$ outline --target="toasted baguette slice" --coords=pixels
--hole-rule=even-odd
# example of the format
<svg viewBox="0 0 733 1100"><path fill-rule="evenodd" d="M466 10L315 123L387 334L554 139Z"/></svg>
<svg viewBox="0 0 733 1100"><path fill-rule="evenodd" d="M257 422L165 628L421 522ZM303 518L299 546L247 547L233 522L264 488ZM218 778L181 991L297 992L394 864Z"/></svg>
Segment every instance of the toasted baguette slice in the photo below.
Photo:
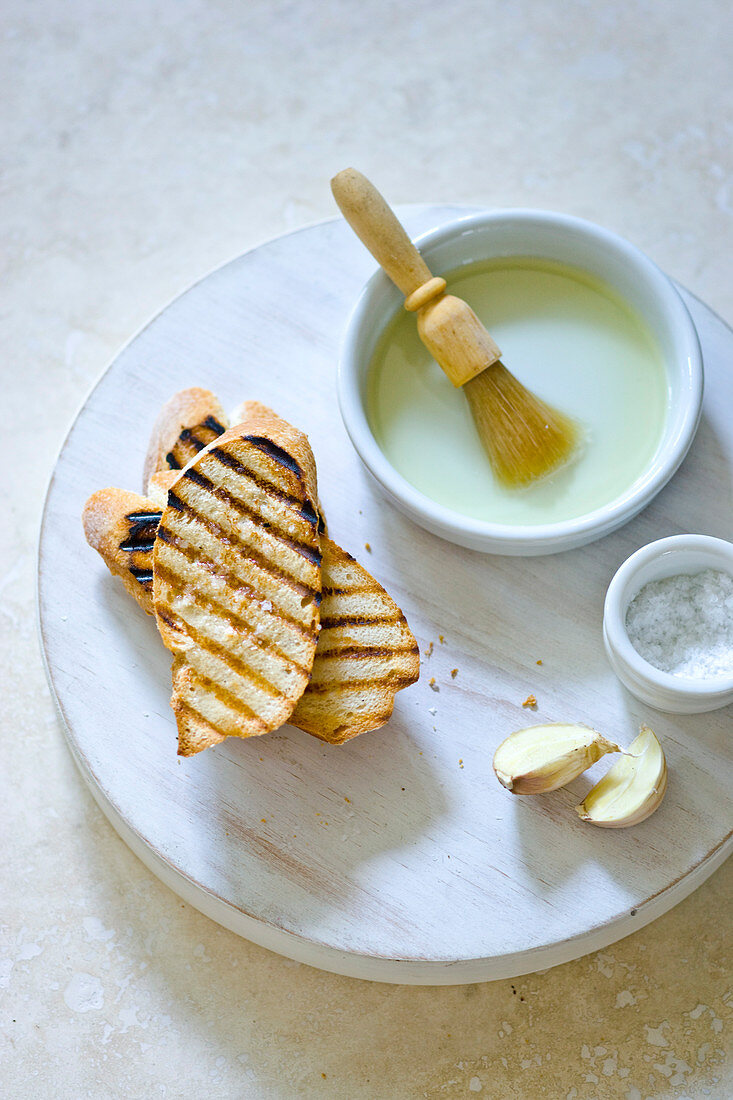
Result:
<svg viewBox="0 0 733 1100"><path fill-rule="evenodd" d="M186 756L230 736L248 737L265 733L287 722L310 677L318 635L321 592L321 557L316 506L308 494L302 470L312 458L306 437L290 426L272 439L270 417L251 417L247 434L234 427L216 439L185 468L170 489L154 546L154 610L161 637L174 656L172 705L179 730L179 753Z"/></svg>
<svg viewBox="0 0 733 1100"><path fill-rule="evenodd" d="M94 493L86 503L83 513L83 526L87 541L100 554L112 573L121 579L126 588L147 613L153 614L153 546L162 511L148 499L122 489L108 488Z"/></svg>
<svg viewBox="0 0 733 1100"><path fill-rule="evenodd" d="M334 625L320 634L311 679L290 720L292 724L330 743L341 744L361 733L381 727L391 716L396 692L419 678L419 649L402 612L375 579L355 560L325 535L325 523L320 509L321 518L322 584L330 618ZM286 450L294 428L271 409L256 401L245 401L231 413L232 422L248 432L265 423L270 437ZM310 498L317 499L316 471L312 451L299 452ZM170 484L171 472L163 471L152 478L148 495L158 501L157 486ZM180 408L183 403L172 400L166 408ZM360 616L364 621L354 625L354 615ZM170 431L177 425L175 419L169 422ZM166 413L163 409L159 424Z"/></svg>
<svg viewBox="0 0 733 1100"><path fill-rule="evenodd" d="M321 627L310 681L291 718L291 722L303 730L332 744L340 744L360 734L381 727L391 717L396 692L416 681L419 676L419 649L403 613L386 591L354 558L323 534L321 544L323 555L322 580Z"/></svg>
<svg viewBox="0 0 733 1100"><path fill-rule="evenodd" d="M325 625L319 637L311 678L289 721L318 738L337 745L384 724L392 713L395 692L415 681L419 675L418 647L400 610L374 578L329 538L321 536ZM84 513L93 516L99 545L95 545L112 571L120 577L142 608L152 614L151 585L147 578L152 571L152 544L131 554L121 549L121 544L130 542L134 523L128 518L164 510L168 491L181 473L165 467L150 475L147 499L121 490L107 490L91 498ZM266 428L282 445L288 424L259 402L252 401L241 404L231 418L247 427ZM195 741L203 748L223 739L220 733L197 718ZM299 452L306 468L311 500L315 495L315 466L310 455L301 448ZM184 664L174 667L174 677L181 689L187 681ZM170 410L183 407L174 399L166 406L170 429Z"/></svg>
<svg viewBox="0 0 733 1100"><path fill-rule="evenodd" d="M226 414L215 395L207 390L195 387L175 394L162 408L153 428L144 465L143 488L147 492L149 481L153 474L161 470L181 470L207 445L227 428Z"/></svg>

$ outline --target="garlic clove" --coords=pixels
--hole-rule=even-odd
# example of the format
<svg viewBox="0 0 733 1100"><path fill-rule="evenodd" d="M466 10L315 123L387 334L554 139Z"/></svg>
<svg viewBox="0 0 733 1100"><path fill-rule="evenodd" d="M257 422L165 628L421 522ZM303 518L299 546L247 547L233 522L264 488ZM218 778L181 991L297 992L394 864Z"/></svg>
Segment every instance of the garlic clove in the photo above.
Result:
<svg viewBox="0 0 733 1100"><path fill-rule="evenodd" d="M667 765L662 747L652 730L646 726L642 726L639 734L629 747L628 751L589 792L576 811L582 819L602 827L619 828L639 824L652 814L662 802L667 786Z"/></svg>
<svg viewBox="0 0 733 1100"><path fill-rule="evenodd" d="M521 729L513 733L500 744L494 756L493 767L499 781L514 794L537 794L553 791L569 783L607 753L621 751L618 746L593 729L583 725L551 723Z"/></svg>

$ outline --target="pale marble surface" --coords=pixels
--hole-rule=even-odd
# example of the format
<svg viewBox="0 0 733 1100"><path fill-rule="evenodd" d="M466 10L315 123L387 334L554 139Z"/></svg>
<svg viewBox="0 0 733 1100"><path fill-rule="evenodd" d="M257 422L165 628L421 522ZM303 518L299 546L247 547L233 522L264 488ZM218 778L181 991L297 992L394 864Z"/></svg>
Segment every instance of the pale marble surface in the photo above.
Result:
<svg viewBox="0 0 733 1100"><path fill-rule="evenodd" d="M1 37L3 392L23 478L5 478L7 502L0 538L0 658L4 676L2 799L5 823L0 904L0 1081L8 1097L390 1097L455 1096L597 1098L728 1097L733 1091L730 1063L730 865L671 913L613 948L543 974L488 985L434 989L380 986L320 973L250 946L183 905L130 854L99 812L77 774L47 691L34 632L35 541L44 488L70 419L114 352L171 297L212 267L268 237L334 213L327 178L349 162L371 174L394 203L433 200L549 207L589 217L626 235L729 321L733 318L730 41L733 15L718 2L614 5L461 3L400 10L388 3L132 1L115 7L92 2L20 4L4 4Z"/></svg>

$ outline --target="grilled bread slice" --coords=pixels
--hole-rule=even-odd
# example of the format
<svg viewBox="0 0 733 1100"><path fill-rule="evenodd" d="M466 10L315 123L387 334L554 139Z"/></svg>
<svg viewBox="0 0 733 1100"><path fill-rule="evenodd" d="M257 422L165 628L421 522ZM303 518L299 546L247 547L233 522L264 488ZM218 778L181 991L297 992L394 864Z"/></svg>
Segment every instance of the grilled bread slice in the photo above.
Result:
<svg viewBox="0 0 733 1100"><path fill-rule="evenodd" d="M153 474L161 470L180 470L215 438L223 433L227 426L226 414L215 395L207 390L194 387L176 393L162 408L153 428L144 465L143 486L145 492Z"/></svg>
<svg viewBox="0 0 733 1100"><path fill-rule="evenodd" d="M317 510L302 472L312 458L306 437L289 425L272 438L270 416L251 417L246 432L236 427L219 436L184 469L170 490L154 544L154 609L161 638L174 656L172 705L178 725L180 755L190 755L229 736L246 737L265 733L287 722L310 677L318 635L321 592L321 558Z"/></svg>
<svg viewBox="0 0 733 1100"><path fill-rule="evenodd" d="M98 551L112 573L120 578L127 589L148 614L153 614L153 549L156 533L163 511L149 500L135 493L115 488L107 488L94 493L86 503L82 516L85 535L90 545Z"/></svg>
<svg viewBox="0 0 733 1100"><path fill-rule="evenodd" d="M381 585L351 556L326 535L322 535L322 598L320 612L320 631L310 681L291 718L291 723L328 743L341 744L360 734L381 727L391 717L396 692L416 681L419 676L419 649L403 613Z"/></svg>
<svg viewBox="0 0 733 1100"><path fill-rule="evenodd" d="M292 724L330 743L339 744L384 724L392 713L395 692L417 680L419 673L419 649L401 611L375 579L356 561L324 534L321 520L323 619L310 680L289 720ZM105 490L91 497L84 512L88 541L99 550L111 571L119 576L144 610L152 614L152 544L150 526L165 508L168 491L181 474L166 465L150 475L147 498L120 490ZM260 403L250 401L242 404L231 417L248 429L267 431L271 442L296 448L305 471L310 499L315 499L315 463L301 433ZM183 458L192 428L179 419L185 395L175 395L158 418L156 431L163 431L175 452ZM219 731L198 718L194 740L202 748L223 739ZM183 662L174 666L174 678L182 691L189 681ZM178 441L171 434L177 424L184 437ZM210 394L209 409L217 399ZM200 413L200 406L191 406L193 412ZM222 423L226 416L219 410Z"/></svg>
<svg viewBox="0 0 733 1100"><path fill-rule="evenodd" d="M401 610L369 572L325 534L325 523L321 517L322 581L324 598L321 609L321 628L310 681L290 719L292 724L330 743L340 744L362 733L378 728L387 722L393 711L395 693L419 678L419 649ZM256 401L244 401L232 414L232 421L248 431L259 421L267 424L269 435L286 449L293 427L267 407ZM317 499L315 462L309 448L301 457L311 499ZM148 492L155 500L154 477ZM155 476L161 480L171 476L164 472Z"/></svg>
<svg viewBox="0 0 733 1100"><path fill-rule="evenodd" d="M419 649L402 612L378 582L357 562L326 535L325 522L320 509L321 519L322 580L328 626L322 622L311 678L290 719L291 723L316 737L334 744L340 744L360 734L381 727L391 716L396 692L419 678ZM294 433L296 446L300 433L266 406L256 401L245 401L232 412L232 422L249 432L259 423L266 424L270 438L287 450ZM312 451L302 448L298 452L311 500L317 499L316 471ZM169 473L154 475L148 494L156 500L155 483L170 477ZM171 401L168 408L176 407L177 402Z"/></svg>

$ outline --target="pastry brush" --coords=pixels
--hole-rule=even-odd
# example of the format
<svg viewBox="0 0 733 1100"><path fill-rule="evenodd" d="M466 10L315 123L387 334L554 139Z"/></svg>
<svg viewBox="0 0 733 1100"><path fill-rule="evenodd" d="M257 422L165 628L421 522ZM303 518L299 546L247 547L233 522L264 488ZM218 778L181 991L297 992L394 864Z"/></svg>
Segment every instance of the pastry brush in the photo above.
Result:
<svg viewBox="0 0 733 1100"><path fill-rule="evenodd" d="M347 222L405 297L405 309L417 314L418 335L455 387L462 388L468 401L479 436L498 480L507 487L517 488L528 485L567 464L573 458L580 441L580 428L570 417L546 404L521 384L500 361L501 351L468 303L446 292L446 281L433 275L398 219L376 188L360 172L348 167L330 181L334 197Z"/></svg>

